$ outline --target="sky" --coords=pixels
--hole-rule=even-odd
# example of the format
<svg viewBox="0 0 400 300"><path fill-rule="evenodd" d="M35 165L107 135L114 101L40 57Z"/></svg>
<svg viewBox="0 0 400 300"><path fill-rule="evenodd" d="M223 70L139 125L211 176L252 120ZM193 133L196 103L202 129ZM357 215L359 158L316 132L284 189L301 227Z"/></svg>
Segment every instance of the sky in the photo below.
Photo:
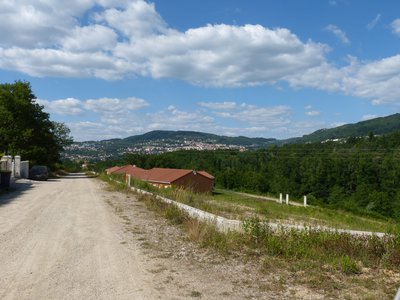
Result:
<svg viewBox="0 0 400 300"><path fill-rule="evenodd" d="M316 130L398 113L400 106L400 2L396 0L250 0L151 0L0 0L0 83L11 83L17 80L30 81L33 92L52 120L66 123L76 141L122 138L155 130L192 130L224 135L275 138L282 139L310 133Z"/></svg>

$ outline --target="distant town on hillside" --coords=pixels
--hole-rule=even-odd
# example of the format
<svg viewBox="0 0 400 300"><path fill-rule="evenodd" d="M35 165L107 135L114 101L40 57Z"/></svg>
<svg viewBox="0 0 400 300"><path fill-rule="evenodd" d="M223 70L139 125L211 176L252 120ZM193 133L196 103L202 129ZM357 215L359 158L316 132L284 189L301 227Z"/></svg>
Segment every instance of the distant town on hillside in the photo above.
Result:
<svg viewBox="0 0 400 300"><path fill-rule="evenodd" d="M105 160L120 156L126 153L157 154L182 150L236 150L241 151L252 150L275 145L279 145L291 143L304 143L334 141L339 142L350 137L358 137L367 136L370 134L379 135L389 133L393 131L400 130L400 114L394 114L389 116L377 118L352 124L348 124L333 128L327 129L321 129L302 137L292 138L284 140L279 140L272 138L251 138L242 136L236 137L232 137L192 131L165 131L161 130L153 131L140 135L133 136L122 139L114 139L98 141L94 141L76 142L66 148L63 154L65 159L89 161L98 160Z"/></svg>

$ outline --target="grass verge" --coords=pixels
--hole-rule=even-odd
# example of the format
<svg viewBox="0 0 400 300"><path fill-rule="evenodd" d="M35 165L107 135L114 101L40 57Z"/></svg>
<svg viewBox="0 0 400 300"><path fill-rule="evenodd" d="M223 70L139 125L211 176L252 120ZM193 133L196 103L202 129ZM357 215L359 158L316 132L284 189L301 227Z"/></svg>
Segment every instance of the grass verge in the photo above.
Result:
<svg viewBox="0 0 400 300"><path fill-rule="evenodd" d="M151 195L138 194L139 201L143 201L148 208L162 215L174 224L181 225L185 230L189 239L198 242L201 246L214 248L226 256L238 251L247 255L256 257L264 260L270 256L282 258L286 260L295 260L308 261L312 264L316 263L320 266L328 264L332 268L347 274L359 274L363 267L372 268L385 268L396 271L400 270L400 233L386 236L382 238L375 236L354 236L349 234L327 231L318 231L307 229L302 230L294 229L290 230L284 229L274 230L269 226L267 221L262 221L257 217L244 220L243 225L244 233L234 232L223 233L216 230L214 226L191 218L183 211L177 207L160 201Z"/></svg>
<svg viewBox="0 0 400 300"><path fill-rule="evenodd" d="M399 224L369 217L363 217L339 210L312 206L305 208L301 206L296 206L281 204L260 198L248 197L242 194L226 190L216 189L214 193L210 195L204 194L197 194L181 188L158 189L145 182L139 180L131 179L131 185L141 189L147 190L152 192L205 211L223 216L227 218L242 220L251 217L256 216L262 219L266 218L271 221L298 224L309 226L324 226L333 228L359 230L381 232L392 232ZM124 176L115 174L111 176L119 180L124 181Z"/></svg>
<svg viewBox="0 0 400 300"><path fill-rule="evenodd" d="M351 213L339 210L319 207L315 206L309 206L305 208L301 206L294 206L276 203L277 202L243 196L239 193L231 191L217 189L210 199L230 205L245 207L257 213L262 218L266 218L279 221L284 220L290 220L293 222L302 224L327 226L327 227L358 230L385 232L390 231L395 224L378 219L358 216Z"/></svg>
<svg viewBox="0 0 400 300"><path fill-rule="evenodd" d="M147 208L166 218L184 230L188 239L197 243L202 247L214 249L227 258L240 256L252 261L259 265L261 271L266 273L277 272L289 272L296 275L291 280L295 280L297 284L301 284L313 289L323 290L325 295L338 296L347 294L347 290L352 289L356 294L368 292L372 298L391 298L398 284L395 280L388 283L386 274L391 272L395 274L400 271L400 232L380 238L373 236L354 236L347 234L323 231L300 230L272 230L266 221L256 217L246 219L243 224L243 233L235 232L222 233L216 230L214 226L191 218L177 207L160 201L153 196L149 195L137 194L137 199L145 204ZM114 190L121 191L127 191L126 185L110 181L110 177L100 177L111 183ZM377 287L369 291L372 283ZM273 287L268 285L268 289Z"/></svg>

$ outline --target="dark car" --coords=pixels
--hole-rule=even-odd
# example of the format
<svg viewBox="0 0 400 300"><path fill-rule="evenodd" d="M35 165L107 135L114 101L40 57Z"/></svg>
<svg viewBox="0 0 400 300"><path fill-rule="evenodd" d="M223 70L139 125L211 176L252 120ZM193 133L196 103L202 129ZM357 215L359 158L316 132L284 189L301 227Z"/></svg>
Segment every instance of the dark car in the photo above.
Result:
<svg viewBox="0 0 400 300"><path fill-rule="evenodd" d="M43 166L35 165L30 170L29 174L29 178L35 180L47 180L48 178L48 170L47 166Z"/></svg>

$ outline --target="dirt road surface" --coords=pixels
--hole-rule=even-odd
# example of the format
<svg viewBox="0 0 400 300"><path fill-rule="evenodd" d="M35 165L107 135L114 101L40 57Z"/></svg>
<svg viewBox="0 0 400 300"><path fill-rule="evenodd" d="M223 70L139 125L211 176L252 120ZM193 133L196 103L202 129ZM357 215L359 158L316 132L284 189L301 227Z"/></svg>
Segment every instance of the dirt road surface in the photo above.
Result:
<svg viewBox="0 0 400 300"><path fill-rule="evenodd" d="M230 266L223 259L208 254L206 250L196 252L196 246L186 241L178 229L168 224L165 219L157 218L131 195L105 190L105 184L95 179L80 178L50 180L46 182L30 182L22 183L17 191L0 197L0 299L188 299L192 298L215 299L243 299L276 298L278 295L259 291L259 286L251 283L251 267L233 262Z"/></svg>
<svg viewBox="0 0 400 300"><path fill-rule="evenodd" d="M117 225L99 197L99 188L89 179L64 179L37 183L8 203L0 206L0 299L96 299L100 298L117 299L147 299L155 297L151 276L144 269L140 255L133 250L129 251L121 244Z"/></svg>

